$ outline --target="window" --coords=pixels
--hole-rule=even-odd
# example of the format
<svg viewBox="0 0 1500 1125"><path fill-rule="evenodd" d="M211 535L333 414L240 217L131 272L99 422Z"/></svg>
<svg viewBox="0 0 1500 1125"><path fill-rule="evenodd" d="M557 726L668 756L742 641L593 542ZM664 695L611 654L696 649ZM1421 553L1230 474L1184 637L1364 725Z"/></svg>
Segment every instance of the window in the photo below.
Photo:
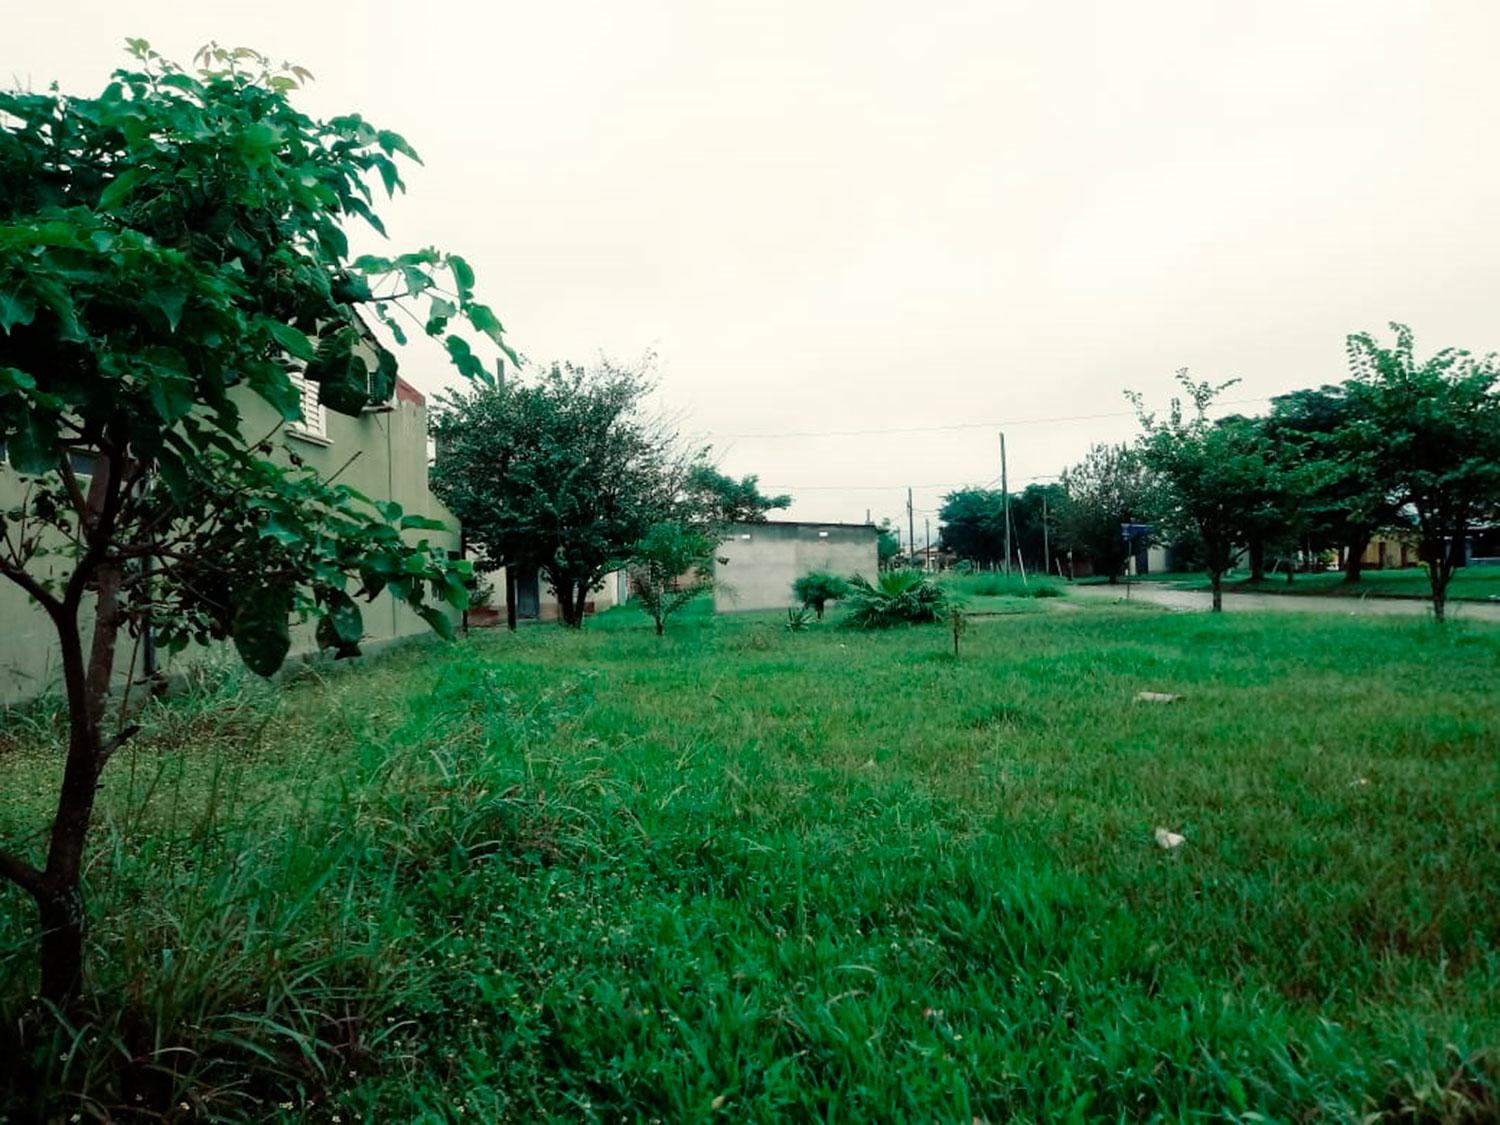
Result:
<svg viewBox="0 0 1500 1125"><path fill-rule="evenodd" d="M298 435L327 441L327 427L326 408L318 402L319 386L294 371L290 376L294 386L299 390L302 420L291 425L291 432Z"/></svg>

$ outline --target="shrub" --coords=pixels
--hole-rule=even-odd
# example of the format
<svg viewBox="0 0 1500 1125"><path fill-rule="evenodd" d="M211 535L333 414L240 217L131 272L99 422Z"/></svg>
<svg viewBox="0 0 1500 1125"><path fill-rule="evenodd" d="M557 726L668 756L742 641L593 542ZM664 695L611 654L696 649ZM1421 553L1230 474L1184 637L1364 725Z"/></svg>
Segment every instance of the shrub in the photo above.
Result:
<svg viewBox="0 0 1500 1125"><path fill-rule="evenodd" d="M849 582L849 592L846 598L851 610L844 624L864 629L885 628L900 625L933 623L941 620L949 602L945 592L923 572L915 570L892 570L881 574L874 586L858 574Z"/></svg>
<svg viewBox="0 0 1500 1125"><path fill-rule="evenodd" d="M1023 578L1018 572L1008 575L1002 572L986 572L966 575L953 574L945 583L953 594L958 596L1042 598L1058 596L1061 592L1059 584L1055 579L1035 573Z"/></svg>
<svg viewBox="0 0 1500 1125"><path fill-rule="evenodd" d="M786 628L790 631L803 631L808 627L813 612L807 607L802 607L792 607L787 610L787 619Z"/></svg>
<svg viewBox="0 0 1500 1125"><path fill-rule="evenodd" d="M799 578L793 584L793 593L804 606L813 610L818 620L822 620L826 603L839 600L847 596L850 590L850 583L841 577L825 572L813 571Z"/></svg>

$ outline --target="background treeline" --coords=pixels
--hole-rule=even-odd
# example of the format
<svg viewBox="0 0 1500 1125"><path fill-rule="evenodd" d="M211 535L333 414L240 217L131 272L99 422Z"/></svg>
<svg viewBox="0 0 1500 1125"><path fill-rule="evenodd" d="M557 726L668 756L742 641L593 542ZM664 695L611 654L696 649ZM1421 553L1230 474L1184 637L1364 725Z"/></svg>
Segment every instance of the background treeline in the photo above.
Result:
<svg viewBox="0 0 1500 1125"><path fill-rule="evenodd" d="M1342 382L1278 395L1264 415L1209 418L1216 395L1232 384L1196 382L1183 370L1177 375L1184 391L1162 415L1152 412L1133 394L1142 432L1133 444L1095 446L1055 484L1033 485L1010 498L1012 562L1055 571L1068 552L1087 557L1094 574L1114 577L1124 573L1128 555L1121 524L1150 523L1156 544L1172 546L1175 566L1205 570L1211 580L1217 609L1222 575L1243 560L1255 580L1272 570L1325 565L1340 559L1348 582L1359 582L1363 555L1378 532L1393 532L1414 540L1429 574L1435 613L1441 618L1453 569L1465 565L1469 536L1497 519L1500 508L1500 404L1497 359L1451 347L1419 359L1410 328L1394 323L1389 345L1364 332L1348 337L1349 376ZM983 566L1005 562L1004 495L988 489L964 489L948 494L940 514L943 549Z"/></svg>

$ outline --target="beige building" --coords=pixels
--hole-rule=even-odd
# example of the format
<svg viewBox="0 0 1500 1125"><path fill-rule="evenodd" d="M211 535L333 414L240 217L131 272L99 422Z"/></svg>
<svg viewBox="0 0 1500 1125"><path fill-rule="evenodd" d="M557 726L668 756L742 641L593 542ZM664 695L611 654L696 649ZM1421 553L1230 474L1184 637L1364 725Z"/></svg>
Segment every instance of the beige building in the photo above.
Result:
<svg viewBox="0 0 1500 1125"><path fill-rule="evenodd" d="M733 524L716 555L714 605L716 612L780 609L797 604L792 591L793 581L811 572L821 571L847 578L859 574L873 581L878 571L878 531L874 525L778 521L774 522Z"/></svg>
<svg viewBox="0 0 1500 1125"><path fill-rule="evenodd" d="M306 464L373 499L398 501L405 511L443 520L448 529L407 533L410 539L425 538L456 553L459 547L458 522L434 497L428 488L426 410L423 395L398 378L393 399L352 418L319 407L315 384L303 384L305 423L290 425L283 430L285 450L295 452ZM0 706L61 689L57 650L51 624L42 611L14 584L0 579ZM387 592L361 606L368 647L375 647L399 637L430 633L429 627L410 608ZM243 432L257 436L272 429L276 415L260 398L246 393L235 396L244 416ZM24 484L0 457L0 510L19 502ZM312 623L294 627L292 657L315 651ZM134 646L122 637L117 675L141 674L142 655L136 651L134 674L129 667ZM175 658L179 662L203 658L204 650L188 650ZM81 456L74 469L85 474L90 466ZM162 672L172 672L163 655Z"/></svg>
<svg viewBox="0 0 1500 1125"><path fill-rule="evenodd" d="M516 580L516 615L519 621L558 621L561 617L558 600L542 576L535 570L518 572ZM624 570L607 573L599 590L591 592L585 606L586 617L624 603L629 599L628 575ZM488 576L495 591L491 599L496 621L503 623L507 617L506 590L506 568L501 568Z"/></svg>

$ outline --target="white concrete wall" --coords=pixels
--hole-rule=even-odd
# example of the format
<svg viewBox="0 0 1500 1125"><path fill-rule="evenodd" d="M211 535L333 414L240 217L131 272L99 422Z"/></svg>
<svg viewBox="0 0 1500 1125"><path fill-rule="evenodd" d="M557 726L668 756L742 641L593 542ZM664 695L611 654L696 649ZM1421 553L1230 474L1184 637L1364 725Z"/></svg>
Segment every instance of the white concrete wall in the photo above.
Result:
<svg viewBox="0 0 1500 1125"><path fill-rule="evenodd" d="M422 537L457 554L459 542L458 522L428 490L425 405L407 391L396 398L390 411L350 417L329 412L325 438L300 437L288 428L284 445L326 476L344 468L338 479L373 499L395 499L406 511L440 519L447 525L444 531L407 532L405 537L414 542ZM0 705L16 703L40 694L62 690L54 629L43 611L14 584L0 578ZM373 647L400 637L430 634L430 628L407 604L384 592L372 603L360 602L367 642ZM257 435L271 430L273 420L268 406L242 391L236 397L246 418L243 432ZM23 480L7 465L0 461L0 508L18 503L26 488ZM117 656L117 678L139 673L142 658L130 637L121 634ZM293 625L291 658L316 651L313 623ZM207 650L191 647L175 657L160 653L161 669L168 674L220 647L216 645ZM134 674L129 669L133 653L136 661ZM438 603L452 618L458 614Z"/></svg>
<svg viewBox="0 0 1500 1125"><path fill-rule="evenodd" d="M873 581L878 569L877 530L869 525L769 522L731 525L730 533L716 553L714 603L716 612L775 609L796 605L791 585L797 578L814 571L823 571L847 578L858 573Z"/></svg>

